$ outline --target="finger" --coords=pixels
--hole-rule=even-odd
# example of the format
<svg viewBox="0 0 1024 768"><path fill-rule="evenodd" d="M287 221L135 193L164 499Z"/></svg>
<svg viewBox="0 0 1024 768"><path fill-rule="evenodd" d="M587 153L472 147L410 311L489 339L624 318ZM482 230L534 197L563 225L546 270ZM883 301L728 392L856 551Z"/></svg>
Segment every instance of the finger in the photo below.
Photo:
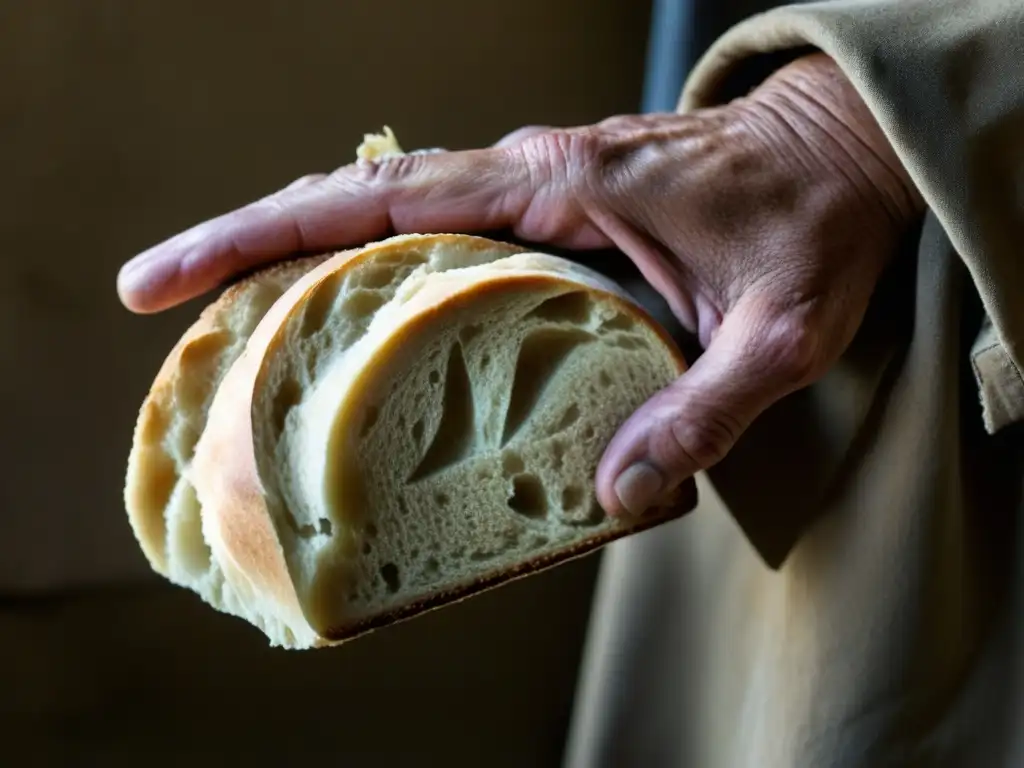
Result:
<svg viewBox="0 0 1024 768"><path fill-rule="evenodd" d="M357 245L394 233L441 231L480 231L513 227L531 202L536 175L526 169L521 154L498 150L478 150L466 152L407 155L376 163L362 162L345 167L325 178L301 181L291 188L204 223L145 252L125 265L118 276L118 290L124 305L136 312L156 312L204 293L238 273L294 253Z"/></svg>
<svg viewBox="0 0 1024 768"><path fill-rule="evenodd" d="M297 179L280 191L282 192L287 192L302 188L323 181L327 176L327 174L319 173L315 174L309 174Z"/></svg>
<svg viewBox="0 0 1024 768"><path fill-rule="evenodd" d="M549 126L525 126L506 135L495 144L495 148L506 148L514 146L532 137L549 132L554 129Z"/></svg>
<svg viewBox="0 0 1024 768"><path fill-rule="evenodd" d="M680 484L723 458L754 419L774 402L811 381L817 370L818 344L804 313L796 311L779 316L766 316L758 310L739 306L727 316L702 357L673 384L652 398L627 421L609 445L598 469L597 488L599 501L610 514L639 514L666 501Z"/></svg>

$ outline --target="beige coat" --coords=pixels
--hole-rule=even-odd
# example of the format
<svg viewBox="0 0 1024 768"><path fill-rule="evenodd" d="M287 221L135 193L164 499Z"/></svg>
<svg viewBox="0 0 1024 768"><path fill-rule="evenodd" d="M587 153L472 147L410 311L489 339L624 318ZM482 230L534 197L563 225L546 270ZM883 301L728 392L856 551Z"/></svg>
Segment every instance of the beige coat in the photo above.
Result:
<svg viewBox="0 0 1024 768"><path fill-rule="evenodd" d="M908 766L1016 767L1024 764L1024 508L1021 501L1024 334L1024 7L1020 0L841 0L784 8L750 19L719 39L692 74L680 105L685 110L724 101L756 81L759 71L811 46L831 54L857 86L924 194L931 211L882 286L855 344L824 381L770 409L721 465L702 481L703 502L692 517L612 548L604 561L567 763L574 768L613 766L695 766L699 768L788 768Z"/></svg>

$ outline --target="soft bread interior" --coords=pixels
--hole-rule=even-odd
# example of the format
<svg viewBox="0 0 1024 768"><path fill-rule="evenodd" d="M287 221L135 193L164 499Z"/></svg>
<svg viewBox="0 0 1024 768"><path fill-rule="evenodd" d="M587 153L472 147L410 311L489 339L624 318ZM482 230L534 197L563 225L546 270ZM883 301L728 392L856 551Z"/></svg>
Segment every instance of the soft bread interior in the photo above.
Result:
<svg viewBox="0 0 1024 768"><path fill-rule="evenodd" d="M291 537L308 533L289 525L287 514L275 514L272 523L269 508L281 509L275 502L275 484L258 475L257 466L266 453L265 433L286 417L293 400L302 396L317 366L342 359L409 276L494 261L523 249L481 238L447 235L413 235L397 237L333 257L295 283L269 310L218 387L189 472L202 508L202 532L239 608L233 611L264 631L273 643L291 647L308 647L321 641L305 620L285 560L291 549ZM281 384L271 403L274 414L264 422L250 418L261 388L256 381L268 376ZM274 349L285 349L288 354L271 354ZM300 464L298 472L308 473L309 468Z"/></svg>
<svg viewBox="0 0 1024 768"><path fill-rule="evenodd" d="M450 244L424 260L421 252L371 261L308 296L304 306L286 322L267 354L253 394L252 431L261 483L306 620L323 637L343 635L354 626L433 601L529 565L557 559L620 534L623 524L606 516L593 496L593 478L602 450L626 416L682 370L675 349L614 285L576 264L537 254L519 254L474 265L452 257Z"/></svg>
<svg viewBox="0 0 1024 768"><path fill-rule="evenodd" d="M424 285L443 286L442 274L452 272L464 275L466 269L499 263L523 249L479 238L442 236L398 236L348 262L316 284L276 330L263 357L251 395L253 448L262 486L268 502L275 504L282 517L286 552L293 534L300 539L312 537L320 523L319 519L299 521L303 486L320 484L326 470L324 454L307 450L310 438L307 420L314 413L314 428L325 424L322 418L336 403L310 404L338 391L338 378L358 369L351 361L354 347L362 354L372 354L375 345L390 332L396 314L409 311L408 302Z"/></svg>
<svg viewBox="0 0 1024 768"><path fill-rule="evenodd" d="M125 500L130 523L150 566L176 584L196 590L216 607L235 613L222 573L201 532L201 508L193 485L188 476L196 445L204 429L214 393L232 364L237 360L258 323L277 299L295 282L327 257L318 255L280 264L250 277L227 289L216 302L210 305L169 354L141 408L130 453L125 488Z"/></svg>

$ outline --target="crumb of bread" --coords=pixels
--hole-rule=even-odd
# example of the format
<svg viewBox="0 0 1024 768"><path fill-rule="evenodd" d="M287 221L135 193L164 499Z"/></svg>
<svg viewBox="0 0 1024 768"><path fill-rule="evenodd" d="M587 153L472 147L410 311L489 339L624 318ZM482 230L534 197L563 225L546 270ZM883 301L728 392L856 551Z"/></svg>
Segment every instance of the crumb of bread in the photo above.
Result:
<svg viewBox="0 0 1024 768"><path fill-rule="evenodd" d="M400 156L405 154L398 142L394 133L388 126L384 126L383 133L365 134L362 142L358 147L356 151L358 159L374 161Z"/></svg>

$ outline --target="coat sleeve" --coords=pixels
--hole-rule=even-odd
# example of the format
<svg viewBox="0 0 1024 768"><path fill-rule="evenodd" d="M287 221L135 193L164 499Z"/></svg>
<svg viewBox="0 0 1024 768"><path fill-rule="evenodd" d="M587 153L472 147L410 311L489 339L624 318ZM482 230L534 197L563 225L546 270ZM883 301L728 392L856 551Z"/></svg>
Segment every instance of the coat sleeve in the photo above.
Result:
<svg viewBox="0 0 1024 768"><path fill-rule="evenodd" d="M981 397L986 427L992 433L1007 424L1024 419L1024 384L1020 372L1024 363L1024 292L1024 4L1019 0L837 0L786 6L753 17L731 29L710 48L691 73L679 105L683 111L723 102L740 94L781 61L811 49L823 51L837 61L873 113L969 271L988 317L973 348L971 361Z"/></svg>

